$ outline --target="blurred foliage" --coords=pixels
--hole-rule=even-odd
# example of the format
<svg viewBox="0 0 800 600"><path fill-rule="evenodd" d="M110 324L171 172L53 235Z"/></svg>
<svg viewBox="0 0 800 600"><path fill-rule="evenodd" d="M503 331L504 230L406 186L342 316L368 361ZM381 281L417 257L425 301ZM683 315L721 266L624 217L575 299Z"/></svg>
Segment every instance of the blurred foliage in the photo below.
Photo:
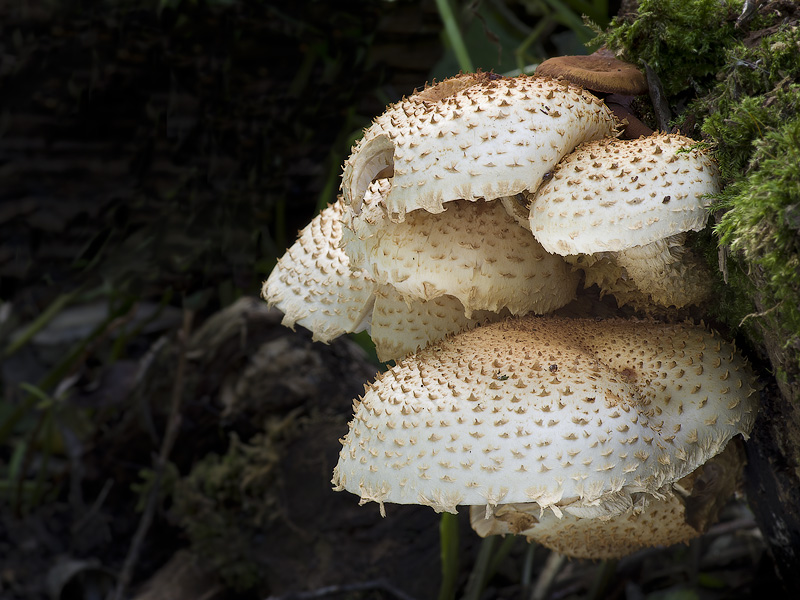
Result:
<svg viewBox="0 0 800 600"><path fill-rule="evenodd" d="M444 32L445 54L432 70L432 76L439 79L455 74L460 70L468 71L474 68L512 74L531 71L536 64L553 55L586 53L585 45L595 37L592 29L583 19L587 19L595 27L606 27L615 9L607 0L523 0L516 1L488 0L469 0L459 3L446 0L437 0L445 28Z"/></svg>
<svg viewBox="0 0 800 600"><path fill-rule="evenodd" d="M188 536L193 552L207 562L231 588L239 591L251 589L263 584L258 564L253 559L253 539L244 533L268 526L270 517L278 510L274 489L276 469L280 456L270 435L257 435L247 443L242 442L232 433L230 446L224 456L209 454L193 466L192 471L177 482L172 490L173 502L172 512Z"/></svg>
<svg viewBox="0 0 800 600"><path fill-rule="evenodd" d="M160 294L168 287L183 294L209 288L217 306L255 289L298 226L314 211L330 147L368 121L357 114L364 98L384 80L380 67L367 62L382 3L362 2L334 11L325 3L295 3L279 8L271 3L186 1L150 2L123 0L111 3L33 3L3 18L4 62L0 83L6 92L0 102L4 126L0 150L5 164L2 203L16 202L20 211L0 221L6 242L1 271L0 294L12 299L22 286L44 283L38 303L47 298L52 285L69 286L86 281L140 297Z"/></svg>

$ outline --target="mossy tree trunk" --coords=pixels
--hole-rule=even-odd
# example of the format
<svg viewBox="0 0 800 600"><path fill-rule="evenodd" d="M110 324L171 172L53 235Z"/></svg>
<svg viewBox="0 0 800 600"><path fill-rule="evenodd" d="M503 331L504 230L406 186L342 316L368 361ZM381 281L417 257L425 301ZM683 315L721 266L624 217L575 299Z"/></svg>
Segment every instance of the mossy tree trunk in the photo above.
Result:
<svg viewBox="0 0 800 600"><path fill-rule="evenodd" d="M792 597L800 597L800 391L797 384L780 377L772 378L765 372L766 386L762 394L762 405L747 447L746 490L748 499L775 565L778 576ZM777 324L770 326L761 324L763 338L761 348L768 355L773 373L785 372L787 357L783 344L785 334Z"/></svg>
<svg viewBox="0 0 800 600"><path fill-rule="evenodd" d="M714 235L697 237L710 263L719 274L717 293L708 310L711 323L739 342L760 370L763 385L761 410L747 447L746 492L780 579L790 597L800 597L800 112L800 3L783 0L642 0L624 2L619 16L600 38L623 59L652 67L671 111L671 126L709 145L718 161L725 187L712 206L717 223ZM643 119L656 122L653 106L647 101L638 105Z"/></svg>

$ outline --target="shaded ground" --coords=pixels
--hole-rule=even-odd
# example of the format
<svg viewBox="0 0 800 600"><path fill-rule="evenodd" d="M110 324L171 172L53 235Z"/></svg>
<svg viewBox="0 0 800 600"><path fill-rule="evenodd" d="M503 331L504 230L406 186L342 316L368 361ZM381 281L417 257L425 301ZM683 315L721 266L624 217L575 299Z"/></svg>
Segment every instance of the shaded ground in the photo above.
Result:
<svg viewBox="0 0 800 600"><path fill-rule="evenodd" d="M188 339L179 433L163 478L153 524L134 566L131 589L144 598L190 598L199 589L213 597L348 597L352 598L435 597L440 584L439 517L426 507L387 506L388 518L381 518L376 506L359 507L356 496L331 491L330 479L350 413L351 401L378 369L358 346L344 339L327 346L311 342L307 331L292 332L280 325L281 315L257 299L244 298L202 324ZM151 470L142 483L140 469L147 467L165 425L176 378L178 344L170 334L154 344L154 354L146 354L124 391L115 383L101 383L95 394L107 391L128 397L127 406L139 408L118 413L98 405L98 432L71 465L70 482L64 482L65 493L19 517L6 509L0 517L3 598L47 598L49 589L63 587L61 598L88 598L92 589L110 587L130 551L146 498L153 494ZM640 552L615 564L559 560L558 556L519 540L494 545L494 556L504 555L482 598L526 598L535 588L539 598L582 598L595 591L595 598L748 598L754 590L775 585L752 514L741 499L730 503L718 525L688 547ZM461 589L469 589L481 541L469 530L466 510L460 516ZM350 590L346 595L293 596L294 592L329 589L331 585ZM156 583L140 585L153 576Z"/></svg>

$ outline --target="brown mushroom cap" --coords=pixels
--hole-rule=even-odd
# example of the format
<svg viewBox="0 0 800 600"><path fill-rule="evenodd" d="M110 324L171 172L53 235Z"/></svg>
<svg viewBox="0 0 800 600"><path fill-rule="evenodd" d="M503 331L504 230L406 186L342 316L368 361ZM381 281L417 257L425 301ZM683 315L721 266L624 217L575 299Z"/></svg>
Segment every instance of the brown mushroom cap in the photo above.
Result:
<svg viewBox="0 0 800 600"><path fill-rule="evenodd" d="M590 55L582 55L562 56L551 58L542 62L535 71L536 75L565 79L592 91L628 95L638 95L647 93L648 88L645 76L635 65L619 60L609 51L603 50Z"/></svg>

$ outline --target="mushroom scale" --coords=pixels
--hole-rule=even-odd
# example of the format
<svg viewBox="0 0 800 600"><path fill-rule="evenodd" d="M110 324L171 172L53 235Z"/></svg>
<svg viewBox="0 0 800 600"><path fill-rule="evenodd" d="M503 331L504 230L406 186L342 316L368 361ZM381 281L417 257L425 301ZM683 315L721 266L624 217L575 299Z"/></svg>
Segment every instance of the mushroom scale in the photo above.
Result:
<svg viewBox="0 0 800 600"><path fill-rule="evenodd" d="M585 272L584 287L597 285L602 295L610 294L614 296L619 307L628 304L639 310L652 313L654 304L679 308L704 302L709 297L711 276L706 265L701 262L691 250L684 246L686 234L677 234L643 246L637 246L617 252L601 252L589 255L567 255L564 260Z"/></svg>
<svg viewBox="0 0 800 600"><path fill-rule="evenodd" d="M680 307L701 302L709 293L707 271L682 244L684 232L701 230L707 223L709 196L719 191L718 170L710 156L694 147L694 140L675 134L659 134L634 140L603 140L584 144L560 163L549 180L535 193L530 212L531 231L548 251L564 255L600 255L621 269L616 277L608 269L608 261L600 261L596 267L605 271L594 274L587 268L587 283L596 282L604 293L614 294L620 304L630 302L640 307L649 303ZM570 258L570 262L588 264L580 259Z"/></svg>
<svg viewBox="0 0 800 600"><path fill-rule="evenodd" d="M376 291L376 297L370 325L370 335L375 345L378 359L382 361L397 360L447 336L482 325L509 317L508 310L497 313L486 311L472 311L470 318L465 315L464 305L456 298L447 294L427 301L405 298L392 286L380 286Z"/></svg>
<svg viewBox="0 0 800 600"><path fill-rule="evenodd" d="M680 479L721 450L732 436L748 433L753 424L756 400L752 373L733 347L702 328L688 323L672 325L649 320L596 320L525 316L483 326L436 342L377 377L359 400L333 476L334 486L360 495L363 501L387 502L428 504L439 511L455 512L458 505L489 505L532 501L559 514L561 505L594 506L635 493L657 494L663 486Z"/></svg>
<svg viewBox="0 0 800 600"><path fill-rule="evenodd" d="M575 298L578 278L562 257L546 252L530 233L513 219L498 201L476 203L460 200L449 201L443 213L436 215L419 210L408 214L403 223L394 223L387 218L381 203L385 197L373 192L380 182L375 182L365 196L364 210L357 216L350 213L346 216L343 244L352 264L364 268L379 285L391 285L407 298L428 301L446 295L454 296L462 303L468 320L474 311L498 312L505 308L514 315L532 312L542 314L559 308Z"/></svg>
<svg viewBox="0 0 800 600"><path fill-rule="evenodd" d="M720 509L740 484L744 461L743 450L732 441L723 451L672 486L666 486L659 497L636 494L632 502L621 507L619 512L600 517L584 518L566 506L562 518L549 513L543 513L538 505L530 503L501 505L489 513L482 507L470 507L471 527L482 537L511 534L522 535L553 550L572 557L594 559L612 559L624 556L646 547L665 546L686 542L700 535L717 517Z"/></svg>
<svg viewBox="0 0 800 600"><path fill-rule="evenodd" d="M345 208L341 199L321 211L300 233L297 240L278 261L276 266L262 286L262 296L269 304L278 308L285 314L282 324L293 329L296 323L312 331L314 341L327 342L344 333L363 331L368 325L374 301L375 283L364 269L353 269L347 256L339 246L342 235L341 219Z"/></svg>
<svg viewBox="0 0 800 600"><path fill-rule="evenodd" d="M490 76L472 79L461 76L455 84L448 80L390 106L366 131L343 166L342 191L346 202L358 214L367 187L375 179L391 175L392 185L386 200L389 218L402 223L406 214L418 209L440 214L444 209L443 204L456 199L491 200L535 189L561 158L582 142L614 134L618 124L609 109L597 98L581 88L547 78L523 76L512 78Z"/></svg>
<svg viewBox="0 0 800 600"><path fill-rule="evenodd" d="M531 231L548 251L563 255L618 251L647 244L686 231L698 231L705 226L708 216L709 195L719 192L720 186L717 166L709 154L696 148L695 140L676 134L659 134L633 140L604 139L583 144L559 163L549 180L540 187L534 198L530 214Z"/></svg>
<svg viewBox="0 0 800 600"><path fill-rule="evenodd" d="M616 252L613 260L624 272L624 276L605 288L605 292L614 294L620 306L629 302L638 308L644 308L643 297L659 305L681 307L704 302L711 293L710 282L713 278L706 265L696 257L692 251L684 246L685 234L677 234L662 240ZM617 288L623 278L628 279L628 283L621 283L622 290L618 292ZM625 288L635 287L626 295Z"/></svg>

